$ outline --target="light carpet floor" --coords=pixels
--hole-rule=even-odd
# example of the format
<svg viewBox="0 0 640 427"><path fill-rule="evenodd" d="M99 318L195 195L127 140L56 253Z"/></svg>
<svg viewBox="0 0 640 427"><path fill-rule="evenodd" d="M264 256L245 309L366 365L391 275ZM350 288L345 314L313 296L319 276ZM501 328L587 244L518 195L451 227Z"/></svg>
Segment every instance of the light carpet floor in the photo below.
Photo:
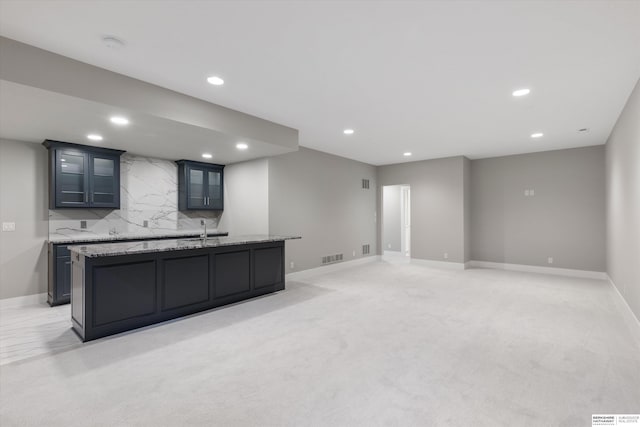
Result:
<svg viewBox="0 0 640 427"><path fill-rule="evenodd" d="M84 344L70 339L69 325L54 316L53 325L32 325L29 333L44 343L36 352L9 350L0 371L0 424L4 426L472 426L590 426L592 413L640 413L640 326L606 281L484 269L458 271L440 270L413 264L380 261L288 282L283 292ZM3 313L4 335L28 325L27 311L22 311L23 326L15 320L18 313Z"/></svg>

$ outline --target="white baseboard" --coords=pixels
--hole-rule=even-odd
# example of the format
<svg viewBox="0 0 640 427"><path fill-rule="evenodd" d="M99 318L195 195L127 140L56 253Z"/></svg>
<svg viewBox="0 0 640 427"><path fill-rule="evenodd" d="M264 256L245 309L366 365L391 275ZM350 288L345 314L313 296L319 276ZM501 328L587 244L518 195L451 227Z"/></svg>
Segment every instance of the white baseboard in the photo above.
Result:
<svg viewBox="0 0 640 427"><path fill-rule="evenodd" d="M608 274L606 274L606 277L610 285L611 285L622 302L622 305L626 306L627 309L630 314L631 318L635 320L638 325L639 328L640 326L640 320L635 314L622 294L616 285Z"/></svg>
<svg viewBox="0 0 640 427"><path fill-rule="evenodd" d="M300 271L293 272L285 274L285 280L299 280L318 274L322 274L347 269L355 266L379 261L382 257L378 255L373 255L362 258L336 263Z"/></svg>
<svg viewBox="0 0 640 427"><path fill-rule="evenodd" d="M606 272L568 269L564 268L548 267L514 264L479 261L472 260L468 263L471 268L486 268L508 270L517 271L538 273L572 277L607 280L607 276Z"/></svg>
<svg viewBox="0 0 640 427"><path fill-rule="evenodd" d="M35 305L42 304L46 303L47 299L47 293L39 293L41 294L36 294L24 296L2 299L0 299L0 309L11 308L16 308Z"/></svg>
<svg viewBox="0 0 640 427"><path fill-rule="evenodd" d="M451 262L445 261L430 260L414 258L411 258L410 261L411 264L421 265L429 267L436 268L455 270L464 270L466 267L466 263Z"/></svg>

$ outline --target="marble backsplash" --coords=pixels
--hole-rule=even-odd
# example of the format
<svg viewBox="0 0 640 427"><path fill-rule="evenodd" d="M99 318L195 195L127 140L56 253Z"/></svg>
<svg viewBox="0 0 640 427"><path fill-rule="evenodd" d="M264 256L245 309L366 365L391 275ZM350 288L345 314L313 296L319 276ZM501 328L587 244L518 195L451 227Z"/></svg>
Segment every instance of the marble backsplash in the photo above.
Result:
<svg viewBox="0 0 640 427"><path fill-rule="evenodd" d="M178 211L178 200L177 165L171 161L130 155L125 153L121 158L121 210L105 209L63 209L49 210L49 239L68 237L78 238L116 234L154 235L177 231L202 230L201 220L205 219L208 229L212 231L217 228L222 212L200 211L192 211L184 212ZM86 228L81 228L81 221L86 221Z"/></svg>

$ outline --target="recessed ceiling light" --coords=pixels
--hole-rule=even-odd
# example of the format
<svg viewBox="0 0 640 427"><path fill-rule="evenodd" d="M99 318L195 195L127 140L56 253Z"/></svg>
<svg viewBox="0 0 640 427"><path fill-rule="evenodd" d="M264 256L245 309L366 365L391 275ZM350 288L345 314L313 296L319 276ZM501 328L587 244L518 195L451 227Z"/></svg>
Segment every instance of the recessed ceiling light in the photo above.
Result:
<svg viewBox="0 0 640 427"><path fill-rule="evenodd" d="M581 132L587 132L590 130L587 128L582 128L577 131Z"/></svg>
<svg viewBox="0 0 640 427"><path fill-rule="evenodd" d="M123 48L125 43L121 40L115 37L111 36L104 36L102 40L104 45L109 48L114 50Z"/></svg>
<svg viewBox="0 0 640 427"><path fill-rule="evenodd" d="M203 152L202 157L206 159L211 159L213 157L212 154L208 153L204 153Z"/></svg>
<svg viewBox="0 0 640 427"><path fill-rule="evenodd" d="M521 88L523 89L519 89L512 92L512 95L515 97L519 97L528 95L530 93L530 89L526 88Z"/></svg>
<svg viewBox="0 0 640 427"><path fill-rule="evenodd" d="M407 157L409 156L412 156L412 153L410 152L406 152L402 154Z"/></svg>
<svg viewBox="0 0 640 427"><path fill-rule="evenodd" d="M213 85L219 86L224 84L224 80L221 78L217 76L212 76L208 78L207 79L208 83L209 83Z"/></svg>
<svg viewBox="0 0 640 427"><path fill-rule="evenodd" d="M242 150L246 150L248 147L249 146L245 143L238 143L236 146L237 149Z"/></svg>
<svg viewBox="0 0 640 427"><path fill-rule="evenodd" d="M125 125L129 124L129 120L127 118L120 116L112 116L110 119L111 122L118 125Z"/></svg>
<svg viewBox="0 0 640 427"><path fill-rule="evenodd" d="M532 135L531 133L531 138L540 138L544 136L544 134L542 133L533 133Z"/></svg>
<svg viewBox="0 0 640 427"><path fill-rule="evenodd" d="M96 141L102 141L103 139L104 138L100 135L96 134L88 134L87 137L89 140Z"/></svg>
<svg viewBox="0 0 640 427"><path fill-rule="evenodd" d="M345 129L343 132L344 134L349 135L354 134L354 130L352 129Z"/></svg>

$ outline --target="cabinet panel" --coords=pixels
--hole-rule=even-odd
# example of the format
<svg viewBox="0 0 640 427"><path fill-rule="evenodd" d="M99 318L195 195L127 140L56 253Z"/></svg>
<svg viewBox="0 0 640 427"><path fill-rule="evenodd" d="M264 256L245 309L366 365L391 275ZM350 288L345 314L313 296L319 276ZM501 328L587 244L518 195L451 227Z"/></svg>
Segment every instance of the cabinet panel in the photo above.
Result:
<svg viewBox="0 0 640 427"><path fill-rule="evenodd" d="M56 288L56 299L61 300L70 298L71 288L71 256L64 256L56 258L56 282L58 286Z"/></svg>
<svg viewBox="0 0 640 427"><path fill-rule="evenodd" d="M263 287L272 286L279 284L283 281L283 247L272 248L256 249L254 252L254 260L255 288L258 289Z"/></svg>
<svg viewBox="0 0 640 427"><path fill-rule="evenodd" d="M126 320L135 317L153 314L156 310L156 264L154 260L109 266L98 266L94 267L92 280L94 284L93 305L93 326L99 326L114 322Z"/></svg>
<svg viewBox="0 0 640 427"><path fill-rule="evenodd" d="M205 303L210 299L209 274L209 254L175 258L161 259L162 285L162 311L200 303Z"/></svg>
<svg viewBox="0 0 640 427"><path fill-rule="evenodd" d="M215 298L219 298L250 291L251 287L250 282L250 250L234 252L222 253L214 255L215 269L215 282L214 286L215 292Z"/></svg>

